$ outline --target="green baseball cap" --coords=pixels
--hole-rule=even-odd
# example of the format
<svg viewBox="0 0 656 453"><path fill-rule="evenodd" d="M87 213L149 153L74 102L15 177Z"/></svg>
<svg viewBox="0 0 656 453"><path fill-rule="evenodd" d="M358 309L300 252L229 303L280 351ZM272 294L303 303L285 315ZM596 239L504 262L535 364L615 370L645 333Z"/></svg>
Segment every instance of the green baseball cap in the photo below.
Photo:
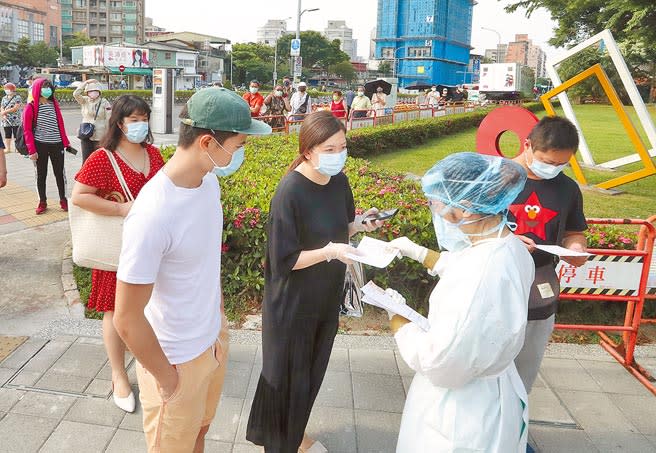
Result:
<svg viewBox="0 0 656 453"><path fill-rule="evenodd" d="M271 127L264 122L252 119L249 106L238 94L225 88L212 87L203 89L195 93L187 102L188 114L189 118L182 119L182 123L194 127L216 131L235 132L250 135L267 135L272 133Z"/></svg>

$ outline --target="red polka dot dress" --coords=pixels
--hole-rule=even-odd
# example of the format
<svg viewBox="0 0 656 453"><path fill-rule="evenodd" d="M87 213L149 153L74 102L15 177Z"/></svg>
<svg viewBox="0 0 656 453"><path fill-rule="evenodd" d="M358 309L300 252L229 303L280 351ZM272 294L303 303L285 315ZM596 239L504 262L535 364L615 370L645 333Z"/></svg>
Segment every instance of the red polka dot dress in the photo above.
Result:
<svg viewBox="0 0 656 453"><path fill-rule="evenodd" d="M105 199L118 202L125 202L127 198L122 191L119 181L103 148L91 154L75 177L78 182L98 189L97 195ZM87 306L99 312L114 311L116 284L116 273L93 269L92 274L92 287ZM148 153L150 164L150 170L148 176L133 169L124 161L118 153L113 153L126 182L133 196L136 197L142 188L163 166L164 162L158 149L149 144L146 149Z"/></svg>

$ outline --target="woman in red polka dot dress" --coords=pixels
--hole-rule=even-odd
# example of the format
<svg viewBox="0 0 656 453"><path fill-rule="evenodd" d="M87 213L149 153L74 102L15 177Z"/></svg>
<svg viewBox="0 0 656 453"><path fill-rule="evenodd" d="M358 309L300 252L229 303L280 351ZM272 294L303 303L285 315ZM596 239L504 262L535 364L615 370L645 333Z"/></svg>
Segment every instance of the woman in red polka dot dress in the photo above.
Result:
<svg viewBox="0 0 656 453"><path fill-rule="evenodd" d="M164 163L159 150L152 145L152 135L149 129L150 107L142 98L130 95L118 97L114 104L108 126L108 130L101 143L102 148L92 153L85 162L77 175L71 201L76 205L84 209L101 215L126 217L133 203L127 200L105 150L112 151L133 198L136 197L142 188L162 167ZM113 326L113 318L116 283L116 273L94 269L92 273L92 287L87 307L103 313L103 337L112 370L112 383L114 391L114 401L117 406L128 412L133 412L135 408L135 399L130 386L125 368L124 355L126 347Z"/></svg>

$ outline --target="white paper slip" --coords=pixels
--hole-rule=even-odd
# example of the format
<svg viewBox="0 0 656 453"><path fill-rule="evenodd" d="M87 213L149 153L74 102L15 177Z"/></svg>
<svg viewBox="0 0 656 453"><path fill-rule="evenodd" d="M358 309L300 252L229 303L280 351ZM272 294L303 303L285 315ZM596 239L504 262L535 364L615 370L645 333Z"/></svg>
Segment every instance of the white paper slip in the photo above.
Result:
<svg viewBox="0 0 656 453"><path fill-rule="evenodd" d="M357 247L358 255L352 254L345 255L352 260L357 261L372 266L380 268L385 268L398 256L399 250L390 246L388 242L387 242L364 236Z"/></svg>
<svg viewBox="0 0 656 453"><path fill-rule="evenodd" d="M563 257L579 257L592 256L592 254L584 252L579 252L558 246L552 245L536 245L536 248L551 254Z"/></svg>
<svg viewBox="0 0 656 453"><path fill-rule="evenodd" d="M418 313L409 306L397 302L381 288L371 281L361 289L364 295L362 299L365 303L379 307L401 316L418 325L422 330L427 331L431 328L428 319Z"/></svg>

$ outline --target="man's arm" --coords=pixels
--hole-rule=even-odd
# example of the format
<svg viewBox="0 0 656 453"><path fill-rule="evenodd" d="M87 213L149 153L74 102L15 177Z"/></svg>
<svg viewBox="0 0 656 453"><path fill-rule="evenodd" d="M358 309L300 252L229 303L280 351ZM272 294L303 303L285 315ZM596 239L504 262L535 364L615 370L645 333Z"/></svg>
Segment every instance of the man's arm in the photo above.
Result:
<svg viewBox="0 0 656 453"><path fill-rule="evenodd" d="M129 284L117 279L115 310L113 322L119 335L136 358L155 378L159 384L161 393L164 400L168 399L176 389L178 382L178 375L176 369L170 364L163 351L151 326L144 315L144 310L149 301L153 288L153 284Z"/></svg>
<svg viewBox="0 0 656 453"><path fill-rule="evenodd" d="M577 231L566 231L563 240L563 247L572 250L579 252L587 252L587 240L583 232ZM563 257L563 260L572 265L579 267L583 265L587 262L587 257Z"/></svg>

